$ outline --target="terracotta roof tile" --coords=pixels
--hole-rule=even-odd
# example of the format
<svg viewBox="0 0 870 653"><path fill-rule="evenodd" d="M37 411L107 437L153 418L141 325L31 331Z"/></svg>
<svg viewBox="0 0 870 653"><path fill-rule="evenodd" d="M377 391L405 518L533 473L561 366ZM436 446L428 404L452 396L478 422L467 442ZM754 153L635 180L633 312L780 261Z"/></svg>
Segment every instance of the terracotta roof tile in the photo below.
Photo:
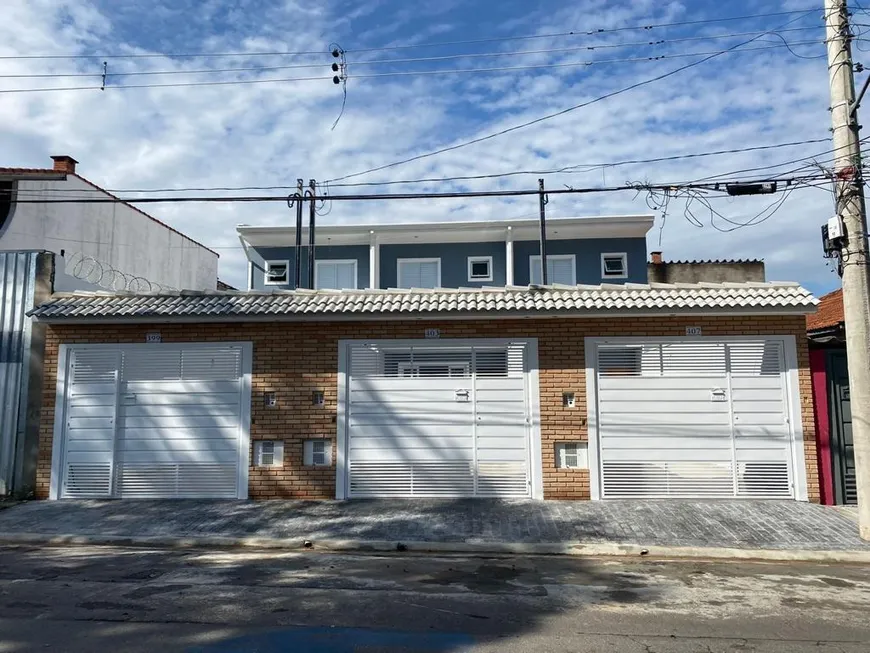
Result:
<svg viewBox="0 0 870 653"><path fill-rule="evenodd" d="M820 300L817 313L806 316L807 331L813 331L827 328L834 327L844 322L844 309L843 304L842 289L839 289L823 296Z"/></svg>

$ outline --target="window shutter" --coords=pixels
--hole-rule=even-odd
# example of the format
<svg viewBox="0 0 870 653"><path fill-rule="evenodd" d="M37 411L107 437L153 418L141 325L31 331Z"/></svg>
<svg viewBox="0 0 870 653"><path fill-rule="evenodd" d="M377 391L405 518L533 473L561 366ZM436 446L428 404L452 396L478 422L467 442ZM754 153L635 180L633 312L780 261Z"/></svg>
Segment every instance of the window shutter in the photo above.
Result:
<svg viewBox="0 0 870 653"><path fill-rule="evenodd" d="M335 264L319 263L317 270L317 289L334 289L339 287L337 283L337 267Z"/></svg>
<svg viewBox="0 0 870 653"><path fill-rule="evenodd" d="M353 261L343 262L337 262L323 261L317 263L316 280L318 289L355 289L357 286L355 272L355 265Z"/></svg>
<svg viewBox="0 0 870 653"><path fill-rule="evenodd" d="M336 287L343 289L355 289L357 286L355 274L355 265L349 262L347 263L336 264Z"/></svg>
<svg viewBox="0 0 870 653"><path fill-rule="evenodd" d="M530 285L542 285L541 263L540 258L537 258L532 260L530 271Z"/></svg>
<svg viewBox="0 0 870 653"><path fill-rule="evenodd" d="M547 262L549 283L554 284L573 285L577 284L573 273L573 261L570 259L558 259L548 258Z"/></svg>
<svg viewBox="0 0 870 653"><path fill-rule="evenodd" d="M427 261L423 262L419 261L404 261L399 264L399 286L403 288L435 288L439 286L439 263L436 261Z"/></svg>

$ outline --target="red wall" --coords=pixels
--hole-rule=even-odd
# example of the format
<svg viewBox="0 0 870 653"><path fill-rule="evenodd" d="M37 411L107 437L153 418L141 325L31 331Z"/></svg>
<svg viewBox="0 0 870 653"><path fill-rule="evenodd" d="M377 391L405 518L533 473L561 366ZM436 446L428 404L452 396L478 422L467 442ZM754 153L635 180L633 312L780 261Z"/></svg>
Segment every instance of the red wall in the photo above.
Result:
<svg viewBox="0 0 870 653"><path fill-rule="evenodd" d="M818 462L821 503L825 505L833 505L835 501L833 480L832 459L830 443L828 388L826 365L826 350L810 350L809 354L811 375Z"/></svg>

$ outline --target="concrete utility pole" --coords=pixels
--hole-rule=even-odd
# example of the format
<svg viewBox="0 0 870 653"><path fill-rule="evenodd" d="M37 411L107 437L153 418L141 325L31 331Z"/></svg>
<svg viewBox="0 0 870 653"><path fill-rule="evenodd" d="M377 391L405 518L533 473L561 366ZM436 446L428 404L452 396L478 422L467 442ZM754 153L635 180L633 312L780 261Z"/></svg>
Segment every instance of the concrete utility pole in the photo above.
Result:
<svg viewBox="0 0 870 653"><path fill-rule="evenodd" d="M860 535L863 539L870 540L870 293L870 281L868 263L867 230L859 138L859 128L856 111L849 17L846 0L824 0L833 132L835 186L838 214L843 221L844 236L840 251L850 387Z"/></svg>

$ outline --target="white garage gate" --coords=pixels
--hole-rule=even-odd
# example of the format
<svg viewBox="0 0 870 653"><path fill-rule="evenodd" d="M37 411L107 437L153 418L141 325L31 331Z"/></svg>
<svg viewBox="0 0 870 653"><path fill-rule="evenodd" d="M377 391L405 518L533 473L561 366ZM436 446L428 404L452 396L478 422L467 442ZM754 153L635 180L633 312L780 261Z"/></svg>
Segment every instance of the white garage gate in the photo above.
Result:
<svg viewBox="0 0 870 653"><path fill-rule="evenodd" d="M52 498L246 498L249 448L251 345L247 343L196 343L63 346L60 354L51 493Z"/></svg>
<svg viewBox="0 0 870 653"><path fill-rule="evenodd" d="M338 498L387 497L541 497L540 462L540 438L537 423L537 346L533 340L395 341L342 342L340 356L337 494Z"/></svg>
<svg viewBox="0 0 870 653"><path fill-rule="evenodd" d="M644 498L667 497L708 498L729 497L778 498L806 498L799 406L792 396L793 383L787 362L794 359L794 341L784 338L754 338L723 340L696 337L659 341L615 340L586 342L588 355L592 358L597 396L594 415L590 413L590 432L595 431L600 484L599 491L601 498Z"/></svg>

